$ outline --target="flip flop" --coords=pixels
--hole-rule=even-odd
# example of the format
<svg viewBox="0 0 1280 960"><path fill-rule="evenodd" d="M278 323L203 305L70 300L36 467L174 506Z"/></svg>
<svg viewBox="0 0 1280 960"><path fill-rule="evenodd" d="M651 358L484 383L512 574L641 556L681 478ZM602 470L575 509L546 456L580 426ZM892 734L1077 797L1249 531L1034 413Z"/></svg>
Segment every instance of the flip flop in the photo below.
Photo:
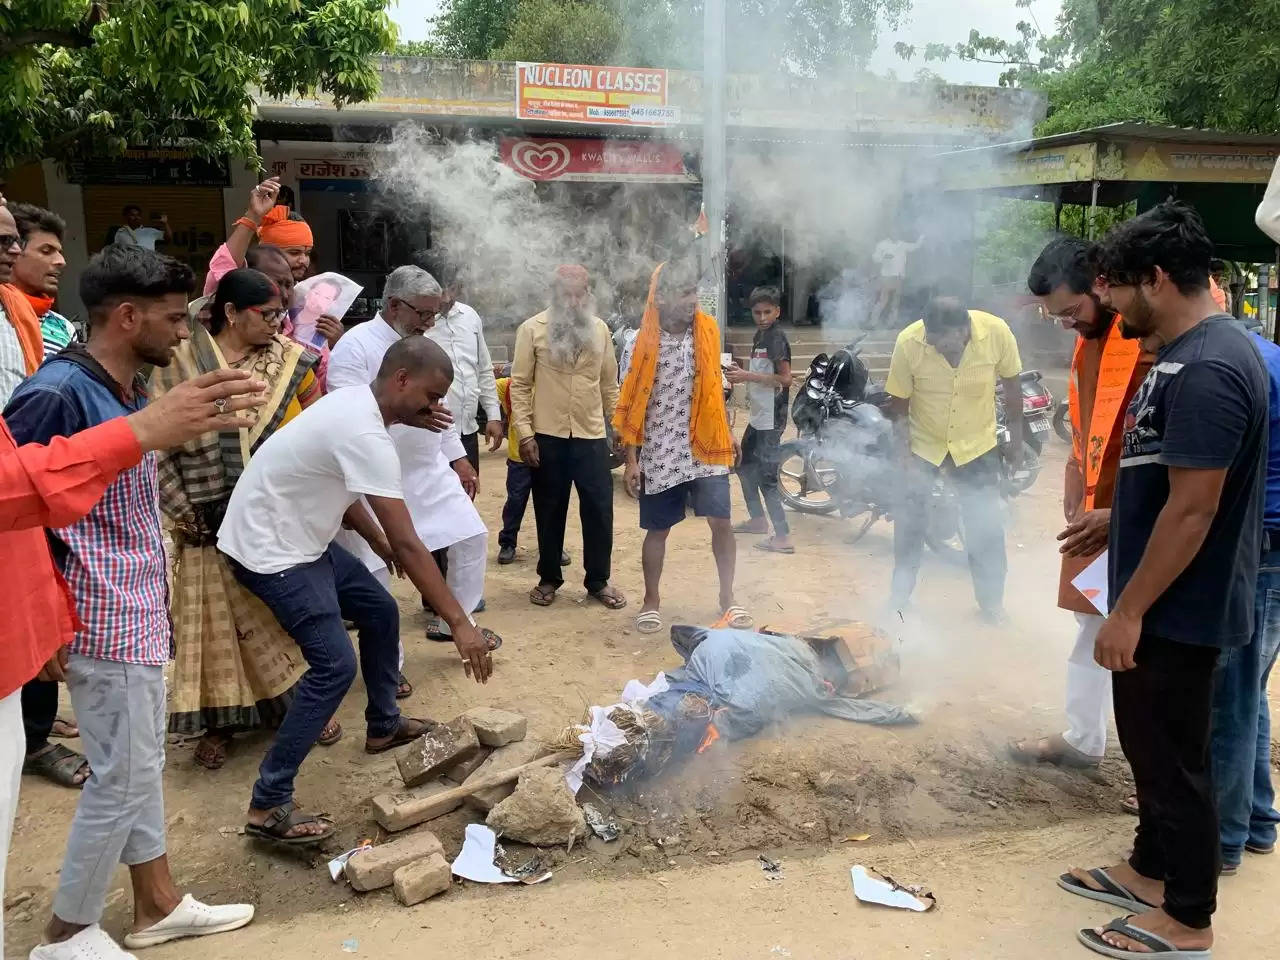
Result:
<svg viewBox="0 0 1280 960"><path fill-rule="evenodd" d="M1057 879L1057 885L1068 892L1087 899L1137 911L1158 907L1159 905L1145 902L1128 889L1110 877L1105 869L1096 868L1088 871L1090 877L1101 886L1102 890L1095 890L1089 887L1071 873L1064 873Z"/></svg>
<svg viewBox="0 0 1280 960"><path fill-rule="evenodd" d="M608 609L613 610L618 610L626 607L627 601L625 597L619 594L609 595L605 594L603 590L594 592L588 594L589 597L600 603Z"/></svg>
<svg viewBox="0 0 1280 960"><path fill-rule="evenodd" d="M769 535L769 531L768 527L762 530L753 528L751 522L745 521L732 527L735 534L752 535Z"/></svg>
<svg viewBox="0 0 1280 960"><path fill-rule="evenodd" d="M550 606L554 601L556 597L557 588L550 588L549 585L540 584L530 591L529 596L530 602L539 606Z"/></svg>
<svg viewBox="0 0 1280 960"><path fill-rule="evenodd" d="M735 604L727 608L714 626L718 628L728 627L734 629L747 630L754 627L754 618L742 607Z"/></svg>
<svg viewBox="0 0 1280 960"><path fill-rule="evenodd" d="M417 739L437 725L432 721L415 718L406 718L402 717L395 731L387 743L377 746L371 746L366 738L365 752L369 754L379 754L410 743ZM415 732L409 733L409 723L415 723L423 725Z"/></svg>
<svg viewBox="0 0 1280 960"><path fill-rule="evenodd" d="M1140 808L1135 794L1124 798L1121 802L1120 806L1123 811L1135 816L1140 816Z"/></svg>
<svg viewBox="0 0 1280 960"><path fill-rule="evenodd" d="M316 743L321 746L332 746L341 740L343 736L343 727L335 720L331 720L332 728L327 736L322 729L321 736L317 739ZM330 729L327 724L325 729Z"/></svg>
<svg viewBox="0 0 1280 960"><path fill-rule="evenodd" d="M755 549L767 552L788 555L792 555L796 552L794 546L778 546L771 539L765 541L759 542L753 545Z"/></svg>
<svg viewBox="0 0 1280 960"><path fill-rule="evenodd" d="M412 695L413 691L413 686L406 678L402 672L398 675L397 690L395 694L395 699L400 700L406 699Z"/></svg>
<svg viewBox="0 0 1280 960"><path fill-rule="evenodd" d="M261 825L246 823L244 828L246 835L272 843L289 847L312 846L320 844L335 832L332 821L316 816L296 814L294 801L290 801L271 810L266 821ZM323 823L329 828L320 834L289 837L285 836L292 827L312 823Z"/></svg>
<svg viewBox="0 0 1280 960"><path fill-rule="evenodd" d="M663 623L660 613L656 610L648 610L639 612L636 618L636 627L641 634L654 634L660 632L663 627Z"/></svg>
<svg viewBox="0 0 1280 960"><path fill-rule="evenodd" d="M50 738L59 739L75 739L79 737L78 725L73 722L57 717L48 735ZM68 732L74 729L75 733Z"/></svg>
<svg viewBox="0 0 1280 960"><path fill-rule="evenodd" d="M1012 739L1008 741L1007 748L1012 758L1019 763L1030 765L1045 763L1057 766L1078 769L1095 769L1100 766L1102 758L1090 756L1075 748L1060 735L1035 738ZM1030 742L1035 743L1035 749L1027 749L1022 745ZM1043 751L1039 749L1041 744L1046 745Z"/></svg>
<svg viewBox="0 0 1280 960"><path fill-rule="evenodd" d="M1105 926L1104 930L1122 935L1149 948L1150 953L1142 953L1132 950L1115 947L1108 943L1092 928L1080 929L1077 938L1087 947L1097 953L1120 960L1138 956L1157 956L1173 960L1211 960L1211 950L1180 950L1167 940L1153 933L1134 927L1128 922L1132 917L1114 919Z"/></svg>

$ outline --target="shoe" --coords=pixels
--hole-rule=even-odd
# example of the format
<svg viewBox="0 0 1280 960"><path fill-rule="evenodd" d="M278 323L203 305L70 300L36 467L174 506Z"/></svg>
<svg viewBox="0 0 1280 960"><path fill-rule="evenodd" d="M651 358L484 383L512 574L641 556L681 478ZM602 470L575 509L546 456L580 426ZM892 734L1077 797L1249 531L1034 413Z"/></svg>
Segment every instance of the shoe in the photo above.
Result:
<svg viewBox="0 0 1280 960"><path fill-rule="evenodd" d="M253 920L255 909L250 904L207 905L187 894L173 911L164 919L144 930L127 935L123 942L128 948L137 949L153 946L182 938L217 934L232 931L245 926Z"/></svg>
<svg viewBox="0 0 1280 960"><path fill-rule="evenodd" d="M1004 608L996 608L992 609L982 609L979 613L979 617L984 623L994 626L1004 626L1010 624L1010 619Z"/></svg>
<svg viewBox="0 0 1280 960"><path fill-rule="evenodd" d="M567 566L571 564L571 558L567 552L562 551L560 559L560 566Z"/></svg>
<svg viewBox="0 0 1280 960"><path fill-rule="evenodd" d="M29 960L138 960L134 955L125 951L97 924L92 924L67 940L52 944L42 944L34 948L29 955Z"/></svg>
<svg viewBox="0 0 1280 960"><path fill-rule="evenodd" d="M1257 855L1269 855L1274 853L1276 848L1274 843L1267 845L1255 844L1246 842L1244 849L1248 852Z"/></svg>
<svg viewBox="0 0 1280 960"><path fill-rule="evenodd" d="M509 546L505 545L500 547L497 557L497 563L505 565L510 564L514 562L516 557L516 550L514 546Z"/></svg>
<svg viewBox="0 0 1280 960"><path fill-rule="evenodd" d="M485 611L487 605L485 599L482 597L472 612L473 614L477 613L481 613Z"/></svg>

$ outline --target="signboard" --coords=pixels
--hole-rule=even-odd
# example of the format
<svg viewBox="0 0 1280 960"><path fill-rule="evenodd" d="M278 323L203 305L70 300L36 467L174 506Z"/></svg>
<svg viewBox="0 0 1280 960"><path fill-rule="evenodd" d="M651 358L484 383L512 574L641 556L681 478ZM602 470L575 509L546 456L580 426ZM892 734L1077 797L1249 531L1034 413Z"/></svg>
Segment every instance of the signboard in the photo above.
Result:
<svg viewBox="0 0 1280 960"><path fill-rule="evenodd" d="M229 167L225 159L204 159L195 157L186 151L169 149L130 149L118 157L71 161L68 165L68 182L83 184L152 186L206 186L225 187L230 185Z"/></svg>
<svg viewBox="0 0 1280 960"><path fill-rule="evenodd" d="M627 140L535 138L503 138L500 143L501 161L526 178L537 181L622 181L655 183L668 182L696 182L696 178L686 170L682 151L677 145L663 142Z"/></svg>
<svg viewBox="0 0 1280 960"><path fill-rule="evenodd" d="M1277 148L1264 146L1234 146L1185 143L1129 143L1124 150L1124 179L1134 181L1227 183L1267 183L1277 159Z"/></svg>
<svg viewBox="0 0 1280 960"><path fill-rule="evenodd" d="M1094 143L1083 143L995 155L991 149L947 156L946 180L948 189L987 188L1089 181L1094 179L1098 146Z"/></svg>
<svg viewBox="0 0 1280 960"><path fill-rule="evenodd" d="M270 168L272 176L289 178L291 173L298 179L355 180L366 180L374 178L373 166L369 158L349 159L303 159L281 160L272 162Z"/></svg>
<svg viewBox="0 0 1280 960"><path fill-rule="evenodd" d="M516 66L516 105L517 119L597 124L612 124L636 126L660 126L680 122L679 108L668 105L668 72L662 69L554 64L520 62Z"/></svg>

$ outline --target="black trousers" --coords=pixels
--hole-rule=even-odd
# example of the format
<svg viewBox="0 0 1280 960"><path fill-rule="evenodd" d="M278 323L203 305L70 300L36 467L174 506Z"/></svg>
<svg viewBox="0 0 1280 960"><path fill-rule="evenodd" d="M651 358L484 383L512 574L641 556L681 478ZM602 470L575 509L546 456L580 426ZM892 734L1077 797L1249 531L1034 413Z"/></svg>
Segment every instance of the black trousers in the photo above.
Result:
<svg viewBox="0 0 1280 960"><path fill-rule="evenodd" d="M583 536L584 584L589 592L597 592L607 585L611 571L613 512L613 486L608 460L608 441L603 439L563 438L536 434L541 466L534 470L532 492L537 526L539 553L538 571L541 583L558 587L563 583L561 559L571 488L577 490Z"/></svg>
<svg viewBox="0 0 1280 960"><path fill-rule="evenodd" d="M507 463L506 498L502 513L503 526L498 538L500 547L516 547L519 533L533 486L534 472L527 464L509 459Z"/></svg>
<svg viewBox="0 0 1280 960"><path fill-rule="evenodd" d="M58 683L33 679L22 687L21 702L26 741L26 752L31 755L46 746L57 715L59 696Z"/></svg>
<svg viewBox="0 0 1280 960"><path fill-rule="evenodd" d="M478 431L465 435L461 435L461 441L465 451L467 459L478 475L480 467L479 451Z"/></svg>
<svg viewBox="0 0 1280 960"><path fill-rule="evenodd" d="M1132 768L1141 812L1129 864L1142 876L1165 881L1164 909L1174 919L1197 930L1209 927L1214 910L1221 859L1218 818L1211 778L1210 753L1211 709L1217 648L1181 643L1143 634L1136 650L1136 669L1113 673L1113 694L1116 725L1122 749Z"/></svg>
<svg viewBox="0 0 1280 960"><path fill-rule="evenodd" d="M738 473L748 514L754 520L763 517L767 508L775 533L781 536L789 535L789 527L778 486L780 459L779 445L782 429L760 430L748 425L743 435L741 447L742 453Z"/></svg>

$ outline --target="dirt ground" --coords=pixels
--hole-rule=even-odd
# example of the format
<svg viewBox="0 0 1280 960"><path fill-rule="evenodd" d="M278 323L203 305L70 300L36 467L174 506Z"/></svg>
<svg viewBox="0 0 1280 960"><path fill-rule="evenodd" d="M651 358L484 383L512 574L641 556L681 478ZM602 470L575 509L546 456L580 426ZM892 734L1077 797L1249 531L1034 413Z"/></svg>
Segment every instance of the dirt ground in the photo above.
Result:
<svg viewBox="0 0 1280 960"><path fill-rule="evenodd" d="M170 852L179 885L208 900L254 902L259 918L244 932L150 951L156 960L254 955L337 957L350 945L362 956L408 957L454 949L479 958L550 957L575 960L625 954L635 960L682 955L692 958L1083 957L1074 929L1107 921L1116 911L1059 893L1052 881L1065 865L1108 863L1126 851L1133 823L1116 808L1127 787L1127 768L1114 741L1100 773L1091 776L1017 766L1005 757L1008 737L1060 729L1063 672L1075 622L1055 604L1062 445L1055 440L1038 485L1011 505L1007 627L991 628L979 622L965 568L927 556L912 616L891 625L902 641L903 681L880 696L909 706L921 721L914 727L876 728L825 718L801 718L745 743L721 743L660 779L594 801L618 814L625 833L618 842L545 852L556 871L551 882L530 888L463 886L411 910L398 906L389 890L363 896L330 881L324 866L259 848L237 835L265 738L241 737L222 771L195 767L189 743L172 745L166 777ZM680 664L664 634L642 638L632 625L642 591L636 505L623 494L618 473L613 580L633 601L620 613L584 601L579 563L568 568L566 586L550 609L532 608L524 596L535 580L532 514L516 565L490 567L484 623L506 638L493 680L481 688L464 677L452 649L421 640L422 617L410 590L398 585L408 652L405 674L417 685L407 712L443 720L483 703L527 714L530 736L551 739L592 704L614 703L624 683ZM791 515L798 551L792 558L761 553L739 539L738 597L762 624L814 625L880 616L892 564L892 528L882 521L854 546L840 520ZM12 956L25 956L48 913L75 794L26 778L8 871L6 921ZM337 746L313 751L298 780L299 800L340 824L339 850L379 834L368 813L368 798L399 785L394 758L364 755L360 682L339 714L347 735ZM1239 876L1222 883L1218 958L1261 956L1280 934L1268 891L1280 875L1280 859L1249 858ZM718 614L706 525L691 518L672 532L667 556L663 612L666 622L710 623ZM932 887L941 909L921 915L862 906L852 897L848 868L859 862ZM503 493L504 463L497 453L482 463L481 513L496 531ZM130 917L127 875L122 869L103 925L119 934ZM467 816L462 811L434 824L451 857L459 847ZM766 881L757 859L761 853L783 863L783 880ZM575 521L566 546L577 561L582 551Z"/></svg>

